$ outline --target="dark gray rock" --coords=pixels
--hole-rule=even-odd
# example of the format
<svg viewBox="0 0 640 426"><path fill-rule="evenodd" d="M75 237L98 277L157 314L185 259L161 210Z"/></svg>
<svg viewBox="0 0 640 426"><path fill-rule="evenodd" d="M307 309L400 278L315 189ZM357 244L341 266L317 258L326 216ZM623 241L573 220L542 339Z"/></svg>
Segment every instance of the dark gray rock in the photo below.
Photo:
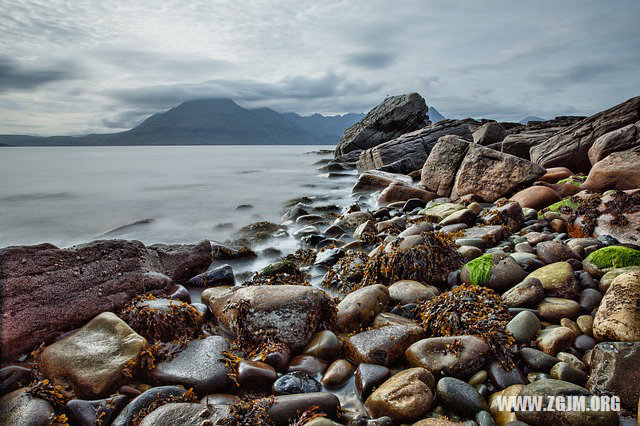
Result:
<svg viewBox="0 0 640 426"><path fill-rule="evenodd" d="M444 377L438 381L436 388L437 397L441 400L444 406L456 414L466 417L474 417L477 412L482 411L487 411L488 409L486 402L474 387L463 381L452 377Z"/></svg>

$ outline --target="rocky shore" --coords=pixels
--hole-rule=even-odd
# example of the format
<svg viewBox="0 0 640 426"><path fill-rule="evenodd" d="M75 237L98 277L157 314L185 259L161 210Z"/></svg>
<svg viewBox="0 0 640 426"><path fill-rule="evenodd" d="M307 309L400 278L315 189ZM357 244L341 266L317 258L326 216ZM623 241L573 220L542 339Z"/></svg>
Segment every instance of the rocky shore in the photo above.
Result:
<svg viewBox="0 0 640 426"><path fill-rule="evenodd" d="M301 197L285 205L281 223L260 222L244 228L227 244L205 241L191 245L144 245L138 241L103 240L63 249L50 244L0 248L1 336L0 425L347 425L636 425L640 400L640 96L590 117L563 117L525 125L468 119L429 122L427 102L416 93L388 98L345 132L332 157L318 162L324 177L353 185L350 201L338 206L321 197ZM619 410L571 411L500 411L501 396L543 396L545 408L550 398L595 395L619 398ZM254 274L238 273L237 267L250 259L278 254L278 238L294 237L298 246ZM261 242L273 242L273 250L256 250Z"/></svg>

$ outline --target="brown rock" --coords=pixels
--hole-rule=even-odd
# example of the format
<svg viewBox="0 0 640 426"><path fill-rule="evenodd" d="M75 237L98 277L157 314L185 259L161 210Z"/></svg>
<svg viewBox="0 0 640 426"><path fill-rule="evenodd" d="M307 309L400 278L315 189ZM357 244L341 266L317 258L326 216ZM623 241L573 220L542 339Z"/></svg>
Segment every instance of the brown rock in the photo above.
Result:
<svg viewBox="0 0 640 426"><path fill-rule="evenodd" d="M640 152L625 151L623 152L616 152L608 156L594 165L589 173L587 180L579 188L599 192L610 189L621 190L640 188Z"/></svg>
<svg viewBox="0 0 640 426"><path fill-rule="evenodd" d="M329 365L321 379L322 384L329 387L334 386L338 386L345 382L350 375L353 371L353 367L351 363L344 359L338 359Z"/></svg>
<svg viewBox="0 0 640 426"><path fill-rule="evenodd" d="M357 181L352 190L354 193L359 192L371 192L386 188L392 183L398 181L402 182L408 185L412 185L412 179L405 175L374 170L370 170L359 175Z"/></svg>
<svg viewBox="0 0 640 426"><path fill-rule="evenodd" d="M591 357L591 373L586 388L597 394L607 394L619 396L623 405L633 409L640 395L640 358L640 342L606 342L595 345Z"/></svg>
<svg viewBox="0 0 640 426"><path fill-rule="evenodd" d="M539 210L563 199L551 188L544 186L532 186L518 192L511 197L511 200L518 202L523 207L532 208L536 210Z"/></svg>
<svg viewBox="0 0 640 426"><path fill-rule="evenodd" d="M43 341L48 343L61 333L80 326L102 312L117 310L133 297L146 292L168 288L174 280L181 280L204 271L211 262L211 247L208 241L189 246L145 246L138 241L104 240L62 249L50 244L8 247L0 250L0 292L3 296L2 310L1 331L2 358L7 359L28 351Z"/></svg>
<svg viewBox="0 0 640 426"><path fill-rule="evenodd" d="M542 351L550 355L555 355L559 352L567 350L573 343L575 339L575 334L571 329L564 327L556 327L554 328L549 328L541 330L536 339L536 343Z"/></svg>
<svg viewBox="0 0 640 426"><path fill-rule="evenodd" d="M399 201L405 201L416 198L426 202L430 201L433 199L437 198L437 194L426 190L415 187L405 185L404 183L394 182L387 187L387 188L383 190L378 199L378 203L382 206L390 204Z"/></svg>
<svg viewBox="0 0 640 426"><path fill-rule="evenodd" d="M418 326L392 325L365 331L354 335L344 341L344 349L349 359L357 363L364 363L388 366L404 354L407 348L415 342L424 337L424 330Z"/></svg>
<svg viewBox="0 0 640 426"><path fill-rule="evenodd" d="M570 177L573 173L568 168L564 167L551 167L546 169L546 173L538 180L545 182L552 183L556 183L560 180Z"/></svg>
<svg viewBox="0 0 640 426"><path fill-rule="evenodd" d="M593 324L593 336L600 341L640 341L640 288L640 271L633 271L618 276L613 281L604 296L596 313Z"/></svg>
<svg viewBox="0 0 640 426"><path fill-rule="evenodd" d="M494 122L489 122L484 124L477 130L473 134L473 142L485 146L495 143L501 142L508 134L504 127L498 123Z"/></svg>
<svg viewBox="0 0 640 426"><path fill-rule="evenodd" d="M528 278L523 281L504 293L502 296L503 303L509 307L536 307L541 302L544 297L544 289L540 281L536 278Z"/></svg>
<svg viewBox="0 0 640 426"><path fill-rule="evenodd" d="M337 325L340 330L347 331L351 331L368 326L377 314L387 309L389 298L389 291L387 287L378 283L376 285L368 286L350 293L338 304L337 319Z"/></svg>
<svg viewBox="0 0 640 426"><path fill-rule="evenodd" d="M475 336L456 336L454 337L433 337L417 341L406 350L405 356L409 364L414 367L423 367L437 377L448 376L465 379L469 377L482 367L489 353L489 346L485 341ZM457 346L461 349L459 353L451 349Z"/></svg>
<svg viewBox="0 0 640 426"><path fill-rule="evenodd" d="M589 159L592 165L594 165L614 152L626 151L631 150L638 151L640 148L640 122L636 122L625 126L605 134L596 139L588 152Z"/></svg>
<svg viewBox="0 0 640 426"><path fill-rule="evenodd" d="M465 155L470 144L468 140L455 136L442 136L437 142L423 166L421 173L421 184L426 188L436 193L440 196L449 196L452 190L457 170Z"/></svg>
<svg viewBox="0 0 640 426"><path fill-rule="evenodd" d="M431 299L439 293L436 288L431 286L427 287L419 282L410 280L400 280L388 287L391 304L406 305L404 304L423 302Z"/></svg>

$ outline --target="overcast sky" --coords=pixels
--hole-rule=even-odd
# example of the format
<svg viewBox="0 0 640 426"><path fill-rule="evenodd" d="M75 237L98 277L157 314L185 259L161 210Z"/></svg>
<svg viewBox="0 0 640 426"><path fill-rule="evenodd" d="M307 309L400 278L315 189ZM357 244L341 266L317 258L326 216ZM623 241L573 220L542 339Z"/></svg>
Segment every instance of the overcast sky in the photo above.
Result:
<svg viewBox="0 0 640 426"><path fill-rule="evenodd" d="M240 1L148 0L122 1L0 0L0 133L52 135L118 131L134 126L150 114L167 109L185 100L210 97L229 97L245 107L268 106L282 112L317 113L365 112L389 95L416 91L448 118L481 117L517 121L526 116L588 115L640 94L640 1L562 0L502 1L408 1L370 0L358 1L244 0Z"/></svg>

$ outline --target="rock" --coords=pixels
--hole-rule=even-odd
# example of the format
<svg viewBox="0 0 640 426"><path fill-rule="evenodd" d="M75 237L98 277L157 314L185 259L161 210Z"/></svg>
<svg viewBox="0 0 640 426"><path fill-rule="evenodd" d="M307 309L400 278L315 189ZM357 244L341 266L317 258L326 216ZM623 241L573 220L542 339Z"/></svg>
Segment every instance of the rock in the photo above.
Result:
<svg viewBox="0 0 640 426"><path fill-rule="evenodd" d="M214 268L204 273L197 275L189 280L189 285L197 287L205 287L203 288L218 286L231 286L235 285L235 279L232 267L226 264Z"/></svg>
<svg viewBox="0 0 640 426"><path fill-rule="evenodd" d="M400 372L390 378L381 385L368 397L365 403L366 408L372 418L388 416L396 423L403 423L412 422L425 417L430 410L433 399L432 391L434 383L434 378L429 372L422 368L411 368Z"/></svg>
<svg viewBox="0 0 640 426"><path fill-rule="evenodd" d="M586 383L588 378L587 374L566 362L559 362L551 369L550 374L553 379L561 380L567 382L575 384L579 386L584 386Z"/></svg>
<svg viewBox="0 0 640 426"><path fill-rule="evenodd" d="M463 381L452 377L444 377L438 381L436 388L436 392L439 400L441 400L445 407L455 413L465 417L474 417L477 411L488 410L486 403L474 387Z"/></svg>
<svg viewBox="0 0 640 426"><path fill-rule="evenodd" d="M220 424L224 421L230 422L233 418L230 409L230 405L214 405L208 406L198 403L169 403L154 410L143 418L139 426L171 426L175 425L188 426L200 426L204 423L213 425Z"/></svg>
<svg viewBox="0 0 640 426"><path fill-rule="evenodd" d="M390 169L407 174L421 168L430 155L431 151L441 136L450 135L456 135L471 141L471 133L478 123L470 118L463 120L445 120L416 131L404 134L394 139L362 152L358 160L357 167L360 172L371 169L380 168Z"/></svg>
<svg viewBox="0 0 640 426"><path fill-rule="evenodd" d="M340 218L336 220L334 224L338 226L347 231L354 230L359 226L364 223L370 220L373 220L373 216L367 212L356 211L358 212L347 213Z"/></svg>
<svg viewBox="0 0 640 426"><path fill-rule="evenodd" d="M71 388L77 397L92 399L108 396L125 378L121 371L137 362L139 354L147 344L144 338L136 333L123 321L111 312L106 312L97 316L86 325L74 333L46 347L42 352L38 361L43 374L55 385L60 385L64 389Z"/></svg>
<svg viewBox="0 0 640 426"><path fill-rule="evenodd" d="M32 369L16 365L10 365L0 369L0 395L4 395L32 382Z"/></svg>
<svg viewBox="0 0 640 426"><path fill-rule="evenodd" d="M580 260L580 256L572 249L558 241L545 241L536 245L536 253L539 259L548 264L575 259Z"/></svg>
<svg viewBox="0 0 640 426"><path fill-rule="evenodd" d="M594 318L593 327L593 336L600 341L640 341L640 311L638 307L640 303L640 270L623 274L614 279L603 298Z"/></svg>
<svg viewBox="0 0 640 426"><path fill-rule="evenodd" d="M326 361L316 357L308 355L299 355L292 358L289 364L288 372L302 372L307 374L313 377L321 377L325 371L328 365Z"/></svg>
<svg viewBox="0 0 640 426"><path fill-rule="evenodd" d="M416 209L421 209L425 207L426 207L426 202L419 198L413 198L408 200L407 200L402 208L403 213L404 212L411 212L415 210Z"/></svg>
<svg viewBox="0 0 640 426"><path fill-rule="evenodd" d="M309 355L329 361L331 361L339 356L341 349L341 345L340 341L332 331L324 330L315 334L311 340L303 350L303 354Z"/></svg>
<svg viewBox="0 0 640 426"><path fill-rule="evenodd" d="M62 249L50 244L8 247L0 250L0 291L4 299L0 307L2 314L0 339L2 359L6 360L28 351L42 342L49 343L61 333L81 326L100 313L119 309L134 296L147 292L162 290L171 286L173 280L182 280L205 270L211 262L211 247L208 241L188 246L145 246L138 241L104 240Z"/></svg>
<svg viewBox="0 0 640 426"><path fill-rule="evenodd" d="M191 297L189 291L184 286L180 285L172 285L166 292L168 298L173 300L177 300L189 304L191 303Z"/></svg>
<svg viewBox="0 0 640 426"><path fill-rule="evenodd" d="M548 425L552 424L565 425L618 425L618 420L616 412L606 411L554 410L550 411L540 410L542 411L517 411L516 414L517 419L531 425ZM545 380L538 380L525 386L519 394L524 397L543 397L542 407L547 407L549 403L549 399L553 397L555 402L575 396L583 395L589 401L592 394L584 388L574 384L558 380L550 379ZM590 405L588 401L586 406Z"/></svg>
<svg viewBox="0 0 640 426"><path fill-rule="evenodd" d="M640 122L636 122L619 128L618 129L604 134L596 139L588 152L588 155L591 165L594 165L612 154L623 151L638 151L640 147Z"/></svg>
<svg viewBox="0 0 640 426"><path fill-rule="evenodd" d="M113 419L122 409L126 404L128 399L126 395L118 395L107 399L97 400L85 400L73 399L66 403L66 407L70 412L73 419L79 426L94 426L99 418L103 424L110 424Z"/></svg>
<svg viewBox="0 0 640 426"><path fill-rule="evenodd" d="M480 246L492 246L503 239L505 233L505 229L503 226L495 225L478 226L462 230L463 238L466 243L478 240ZM457 239L457 243L462 239Z"/></svg>
<svg viewBox="0 0 640 426"><path fill-rule="evenodd" d="M330 267L334 265L341 258L345 255L345 251L340 248L331 248L333 249L328 249L317 253L316 258L314 265L319 266L323 266Z"/></svg>
<svg viewBox="0 0 640 426"><path fill-rule="evenodd" d="M547 296L559 297L573 299L577 299L580 291L579 285L573 273L573 269L569 263L565 262L556 262L538 269L529 274L526 278L537 278L541 283Z"/></svg>
<svg viewBox="0 0 640 426"><path fill-rule="evenodd" d="M428 124L427 112L428 108L423 98L415 92L411 94L389 97L373 109L361 120L347 129L336 147L335 156L340 156L355 150L368 149L395 138L405 133L419 129Z"/></svg>
<svg viewBox="0 0 640 426"><path fill-rule="evenodd" d="M464 209L451 214L448 216L439 223L441 226L445 226L455 224L460 224L473 225L476 221L477 217L476 213L469 209Z"/></svg>
<svg viewBox="0 0 640 426"><path fill-rule="evenodd" d="M256 343L262 342L265 337L273 336L278 341L287 345L294 352L303 349L317 331L324 329L327 323L333 322L335 304L323 291L309 286L278 285L274 286L260 286L236 287L220 296L209 300L208 305L212 313L219 323L226 331Z"/></svg>
<svg viewBox="0 0 640 426"><path fill-rule="evenodd" d="M228 376L230 371L225 362L223 352L229 350L229 346L224 338L220 336L210 336L200 340L193 340L180 352L168 360L159 362L153 370L149 371L148 378L154 385L182 385L187 388L192 388L197 392L201 394L213 393L223 389L230 381Z"/></svg>
<svg viewBox="0 0 640 426"><path fill-rule="evenodd" d="M559 362L559 359L554 356L550 355L546 353L533 348L524 347L518 352L521 358L529 367L532 370L546 373L550 371L553 366Z"/></svg>
<svg viewBox="0 0 640 426"><path fill-rule="evenodd" d="M536 342L537 346L544 352L551 355L554 355L561 351L565 351L572 345L575 338L575 333L570 329L566 327L557 327L540 330Z"/></svg>
<svg viewBox="0 0 640 426"><path fill-rule="evenodd" d="M424 330L417 326L392 325L361 332L350 337L344 341L344 349L349 359L357 363L363 363L376 364L388 366L404 354L405 350L416 341L424 337Z"/></svg>
<svg viewBox="0 0 640 426"><path fill-rule="evenodd" d="M508 202L500 203L493 208L484 210L481 215L482 222L491 225L501 225L513 232L523 228L525 220L523 210L517 202L512 201Z"/></svg>
<svg viewBox="0 0 640 426"><path fill-rule="evenodd" d="M275 381L272 388L274 394L291 394L308 393L319 392L322 388L321 384L304 372L292 372L282 376Z"/></svg>
<svg viewBox="0 0 640 426"><path fill-rule="evenodd" d="M441 137L431 151L429 156L422 167L421 176L421 184L426 188L436 193L440 196L449 196L453 188L457 171L469 147L469 141L460 137L451 135Z"/></svg>
<svg viewBox="0 0 640 426"><path fill-rule="evenodd" d="M215 242L211 243L211 249L213 260L225 260L245 258L252 258L257 256L250 248L244 247L237 249Z"/></svg>
<svg viewBox="0 0 640 426"><path fill-rule="evenodd" d="M300 414L317 406L315 412L325 414L330 418L336 418L340 409L340 402L337 396L328 392L317 392L311 393L284 395L276 396L273 404L268 411L270 419L278 426L282 425L284 426L289 425L298 418Z"/></svg>
<svg viewBox="0 0 640 426"><path fill-rule="evenodd" d="M543 182L551 183L552 184L556 183L561 180L569 178L573 173L568 168L564 167L549 167L546 172L539 180Z"/></svg>
<svg viewBox="0 0 640 426"><path fill-rule="evenodd" d="M484 146L500 142L508 135L507 131L498 123L494 122L489 122L484 124L477 130L472 134L474 142Z"/></svg>
<svg viewBox="0 0 640 426"><path fill-rule="evenodd" d="M580 315L576 320L576 322L581 331L584 335L591 336L593 335L593 322L594 318L590 315Z"/></svg>
<svg viewBox="0 0 640 426"><path fill-rule="evenodd" d="M263 362L246 360L244 359L238 363L236 380L240 386L251 389L266 387L270 387L278 378L278 374L272 366Z"/></svg>
<svg viewBox="0 0 640 426"><path fill-rule="evenodd" d="M465 264L461 270L460 277L461 281L466 284L481 285L499 292L503 291L510 288L525 278L527 274L524 270L512 257L498 254L489 254L477 258Z"/></svg>
<svg viewBox="0 0 640 426"><path fill-rule="evenodd" d="M541 328L541 324L536 315L527 310L519 313L509 321L505 329L512 334L516 340L517 343L528 343L533 339Z"/></svg>
<svg viewBox="0 0 640 426"><path fill-rule="evenodd" d="M401 182L407 185L412 185L413 181L410 177L402 174L385 172L377 170L370 170L360 174L357 181L352 190L353 193L364 192L371 192L383 189L395 182Z"/></svg>
<svg viewBox="0 0 640 426"><path fill-rule="evenodd" d="M188 391L180 387L176 386L164 386L158 387L150 388L134 399L123 409L113 422L111 426L130 426L134 424L133 421L134 418L150 408L156 406L161 401L171 397L180 398Z"/></svg>
<svg viewBox="0 0 640 426"><path fill-rule="evenodd" d="M382 312L375 317L372 326L374 328L380 328L389 325L403 325L418 326L417 322L405 317L395 314L388 312Z"/></svg>
<svg viewBox="0 0 640 426"><path fill-rule="evenodd" d="M542 299L543 300L538 307L540 317L548 321L558 323L561 319L566 318L575 319L581 314L582 310L580 305L578 302L568 299L550 297Z"/></svg>
<svg viewBox="0 0 640 426"><path fill-rule="evenodd" d="M258 243L269 239L277 235L285 229L285 226L266 221L262 221L242 227L237 233L240 238L240 242L243 242L248 245Z"/></svg>
<svg viewBox="0 0 640 426"><path fill-rule="evenodd" d="M338 386L344 383L353 371L353 366L347 360L343 359L339 359L330 364L320 381L324 385L328 387Z"/></svg>
<svg viewBox="0 0 640 426"><path fill-rule="evenodd" d="M619 396L622 404L632 410L633 410L640 396L640 388L638 384L640 380L640 342L606 342L596 345L592 352L591 359L591 372L586 388L597 394L607 394Z"/></svg>
<svg viewBox="0 0 640 426"><path fill-rule="evenodd" d="M357 392L361 399L366 399L376 387L385 381L390 377L391 373L387 367L373 364L361 363L356 370L355 379L355 384Z"/></svg>
<svg viewBox="0 0 640 426"><path fill-rule="evenodd" d="M474 144L470 146L458 169L451 196L454 199L467 194L474 194L487 202L492 202L501 197L506 196L530 184L545 173L545 169L529 161Z"/></svg>
<svg viewBox="0 0 640 426"><path fill-rule="evenodd" d="M337 325L340 330L347 331L353 331L366 326L372 321L377 314L387 309L389 298L389 291L387 287L379 284L364 287L349 294L338 304L337 311Z"/></svg>
<svg viewBox="0 0 640 426"><path fill-rule="evenodd" d="M580 296L579 303L584 313L585 312L590 312L597 308L601 301L603 296L597 289L588 288L583 290Z"/></svg>
<svg viewBox="0 0 640 426"><path fill-rule="evenodd" d="M421 200L427 202L438 197L435 193L419 188L406 185L395 181L382 191L378 199L378 204L382 206L388 205L394 202L405 201L416 198Z"/></svg>
<svg viewBox="0 0 640 426"><path fill-rule="evenodd" d="M191 305L180 301L168 299L145 299L139 300L134 300L122 310L121 316L133 330L151 342L160 341L169 342L181 338L192 338L196 336L203 321L203 315Z"/></svg>
<svg viewBox="0 0 640 426"><path fill-rule="evenodd" d="M411 366L424 368L436 376L453 376L459 378L466 379L481 369L489 354L489 346L485 341L475 336L434 337L421 340L411 345L405 352L405 357ZM458 348L459 352L453 349Z"/></svg>
<svg viewBox="0 0 640 426"><path fill-rule="evenodd" d="M489 410L493 417L497 425L504 426L510 422L517 422L516 417L514 412L505 410L498 400L501 398L506 398L518 396L524 386L524 385L517 384L509 387L501 391L493 393L489 398L488 402L489 404ZM512 425L516 426L516 423Z"/></svg>
<svg viewBox="0 0 640 426"><path fill-rule="evenodd" d="M598 113L575 124L570 126L543 142L531 148L530 153L532 161L545 167L556 167L560 166L567 167L575 172L588 172L591 165L588 156L588 151L599 137L640 120L640 96L628 100L607 110Z"/></svg>
<svg viewBox="0 0 640 426"><path fill-rule="evenodd" d="M505 369L498 361L492 361L487 368L488 376L492 383L497 389L502 390L517 384L526 384L527 380L521 370L517 365L513 366L510 370Z"/></svg>
<svg viewBox="0 0 640 426"><path fill-rule="evenodd" d="M552 189L546 186L532 186L522 190L513 195L510 199L519 203L523 207L532 208L536 210L539 210L552 204L561 201L562 197Z"/></svg>
<svg viewBox="0 0 640 426"><path fill-rule="evenodd" d="M640 152L627 151L613 153L597 163L591 169L587 179L579 188L596 192L600 192L611 189L616 190L623 190L640 188L640 171L637 166L640 162Z"/></svg>
<svg viewBox="0 0 640 426"><path fill-rule="evenodd" d="M34 397L27 393L27 388L20 388L0 398L0 424L4 425L19 426L44 425L49 424L49 419L54 415L54 410L50 403L42 399Z"/></svg>
<svg viewBox="0 0 640 426"><path fill-rule="evenodd" d="M458 211L465 209L464 205L455 203L442 203L428 207L421 212L422 213L430 217L432 217L439 222L445 219L452 214Z"/></svg>
<svg viewBox="0 0 640 426"><path fill-rule="evenodd" d="M541 282L537 278L527 277L527 278L503 294L502 299L503 303L509 307L537 307L544 297L544 289Z"/></svg>
<svg viewBox="0 0 640 426"><path fill-rule="evenodd" d="M437 290L426 286L416 281L408 280L400 280L388 287L391 305L404 305L406 304L423 302L431 299L437 295Z"/></svg>

